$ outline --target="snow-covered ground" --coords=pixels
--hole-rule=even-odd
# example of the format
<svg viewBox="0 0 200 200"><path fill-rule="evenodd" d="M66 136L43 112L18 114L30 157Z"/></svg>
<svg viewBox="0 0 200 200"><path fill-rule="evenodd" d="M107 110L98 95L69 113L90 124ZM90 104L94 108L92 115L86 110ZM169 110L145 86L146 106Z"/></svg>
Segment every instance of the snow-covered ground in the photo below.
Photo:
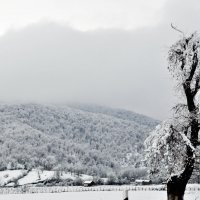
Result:
<svg viewBox="0 0 200 200"><path fill-rule="evenodd" d="M56 176L56 172L54 171L40 170L34 169L28 172L26 171L28 170L12 170L0 171L0 186L5 186L3 185L9 184L6 186L13 186L15 180L18 180L18 185L23 185L40 182L43 181L50 179L51 179ZM73 180L77 178L78 176L75 175L70 173L63 172L61 173L60 174L60 178L63 179L69 179L69 178ZM79 176L81 177L80 178L85 181L86 180L92 180L93 178L94 177L87 175L83 174Z"/></svg>
<svg viewBox="0 0 200 200"><path fill-rule="evenodd" d="M12 199L19 200L67 200L117 200L122 200L123 198L122 192L119 191L115 192L109 191L111 192L78 192L58 193L50 193L30 194L20 194L4 195L0 195L0 200L14 200ZM166 200L166 191L132 191L134 192L129 192L129 200ZM186 200L200 200L200 192L186 192L185 199Z"/></svg>
<svg viewBox="0 0 200 200"><path fill-rule="evenodd" d="M67 191L71 192L51 193L17 194L0 194L0 200L36 200L34 199L41 200L66 200L64 199L72 200L70 199L77 200L122 200L122 194L123 194L122 190L133 189L137 190L137 187L139 191L129 191L129 200L166 200L166 191L155 191L160 189L164 187L164 185L137 186L136 186L126 185L122 186L97 186L89 188L81 187L68 187ZM56 176L56 171L43 171L34 169L29 172L25 170L8 170L0 172L0 184L4 185L13 181L17 179L19 185L25 185L31 183L35 183L49 179ZM185 196L185 200L200 200L200 184L188 184L187 189ZM59 175L61 179L65 179L69 178L74 179L78 176L70 173L63 172ZM79 176L84 180L92 180L92 176L84 175ZM94 191L87 192L76 192L81 191L88 190L90 189ZM154 191L146 191L154 189ZM59 191L59 187L54 187L57 188ZM98 191L100 190L106 190L104 191ZM43 188L46 189L51 189L49 188ZM140 190L143 189L143 191Z"/></svg>
<svg viewBox="0 0 200 200"><path fill-rule="evenodd" d="M18 177L22 177L28 172L25 170L6 170L4 171L0 171L0 186L4 185L15 180L16 179L20 178Z"/></svg>
<svg viewBox="0 0 200 200"><path fill-rule="evenodd" d="M165 191L135 191L133 192L129 192L129 199L132 200L167 200L167 192ZM189 192L191 191L186 191L184 200L200 200L200 191L196 192L195 191Z"/></svg>
<svg viewBox="0 0 200 200"><path fill-rule="evenodd" d="M19 179L18 184L20 185L24 185L32 183L37 183L37 182L46 180L52 178L54 176L54 172L52 171L43 171L33 170L31 171L25 176L21 179Z"/></svg>

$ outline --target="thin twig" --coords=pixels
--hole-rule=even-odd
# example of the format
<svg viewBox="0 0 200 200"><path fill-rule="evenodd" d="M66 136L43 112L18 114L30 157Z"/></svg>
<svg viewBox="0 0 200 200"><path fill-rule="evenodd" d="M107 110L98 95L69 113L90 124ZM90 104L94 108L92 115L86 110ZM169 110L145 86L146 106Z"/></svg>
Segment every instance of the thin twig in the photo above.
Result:
<svg viewBox="0 0 200 200"><path fill-rule="evenodd" d="M172 29L173 29L179 32L184 36L184 32L180 30L171 23L171 25Z"/></svg>

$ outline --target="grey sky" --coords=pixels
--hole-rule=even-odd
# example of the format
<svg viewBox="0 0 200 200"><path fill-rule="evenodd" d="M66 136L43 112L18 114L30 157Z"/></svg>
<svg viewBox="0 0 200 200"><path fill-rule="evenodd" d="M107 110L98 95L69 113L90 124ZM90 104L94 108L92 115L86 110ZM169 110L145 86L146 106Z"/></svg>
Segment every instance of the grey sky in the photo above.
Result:
<svg viewBox="0 0 200 200"><path fill-rule="evenodd" d="M166 0L152 0L148 1L144 0L79 0L19 0L0 0L0 33L5 32L5 29L12 28L17 28L26 26L27 24L34 23L40 20L52 20L59 23L64 24L68 24L71 26L81 30L89 30L99 28L122 28L129 29L141 27L146 26L154 25L160 21L160 12L163 5Z"/></svg>
<svg viewBox="0 0 200 200"><path fill-rule="evenodd" d="M1 101L13 101L62 103L67 101L100 104L110 106L125 108L157 118L164 120L174 102L172 88L172 82L166 69L166 57L169 46L181 36L170 28L171 21L187 33L200 29L197 22L199 18L200 2L193 0L193 4L188 0L154 0L148 1L114 0L87 0L83 1L79 0L68 1L60 0L31 0L27 1L23 0L16 1L12 0L0 1L0 42L0 87Z"/></svg>

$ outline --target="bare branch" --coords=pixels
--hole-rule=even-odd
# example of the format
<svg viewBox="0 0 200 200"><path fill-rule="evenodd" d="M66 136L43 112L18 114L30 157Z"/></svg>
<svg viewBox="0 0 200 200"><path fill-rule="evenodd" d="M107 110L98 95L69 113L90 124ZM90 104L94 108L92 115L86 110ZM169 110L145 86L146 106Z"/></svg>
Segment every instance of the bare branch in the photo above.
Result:
<svg viewBox="0 0 200 200"><path fill-rule="evenodd" d="M180 32L183 36L184 38L184 32L180 30L171 23L172 30L173 29L176 31Z"/></svg>
<svg viewBox="0 0 200 200"><path fill-rule="evenodd" d="M172 108L176 114L177 112L178 114L178 112L183 110L186 109L187 109L187 105L185 104L180 103L178 104Z"/></svg>

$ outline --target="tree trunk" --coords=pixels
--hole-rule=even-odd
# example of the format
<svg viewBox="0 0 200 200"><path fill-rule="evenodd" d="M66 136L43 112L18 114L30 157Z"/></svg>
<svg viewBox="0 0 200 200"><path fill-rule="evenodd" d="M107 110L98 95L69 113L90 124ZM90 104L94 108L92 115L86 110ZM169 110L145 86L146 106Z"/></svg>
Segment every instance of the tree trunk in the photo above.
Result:
<svg viewBox="0 0 200 200"><path fill-rule="evenodd" d="M170 200L183 200L184 198L184 194L186 186L186 184L184 180L181 180L175 176L173 177L168 181L167 186L167 199Z"/></svg>
<svg viewBox="0 0 200 200"><path fill-rule="evenodd" d="M182 173L178 174L180 175L175 175L170 178L167 183L167 194L168 200L182 200L184 199L184 195L186 187L187 184L192 174L194 168L195 158L193 149L191 149L188 145L187 152L187 161L185 167L185 168Z"/></svg>

